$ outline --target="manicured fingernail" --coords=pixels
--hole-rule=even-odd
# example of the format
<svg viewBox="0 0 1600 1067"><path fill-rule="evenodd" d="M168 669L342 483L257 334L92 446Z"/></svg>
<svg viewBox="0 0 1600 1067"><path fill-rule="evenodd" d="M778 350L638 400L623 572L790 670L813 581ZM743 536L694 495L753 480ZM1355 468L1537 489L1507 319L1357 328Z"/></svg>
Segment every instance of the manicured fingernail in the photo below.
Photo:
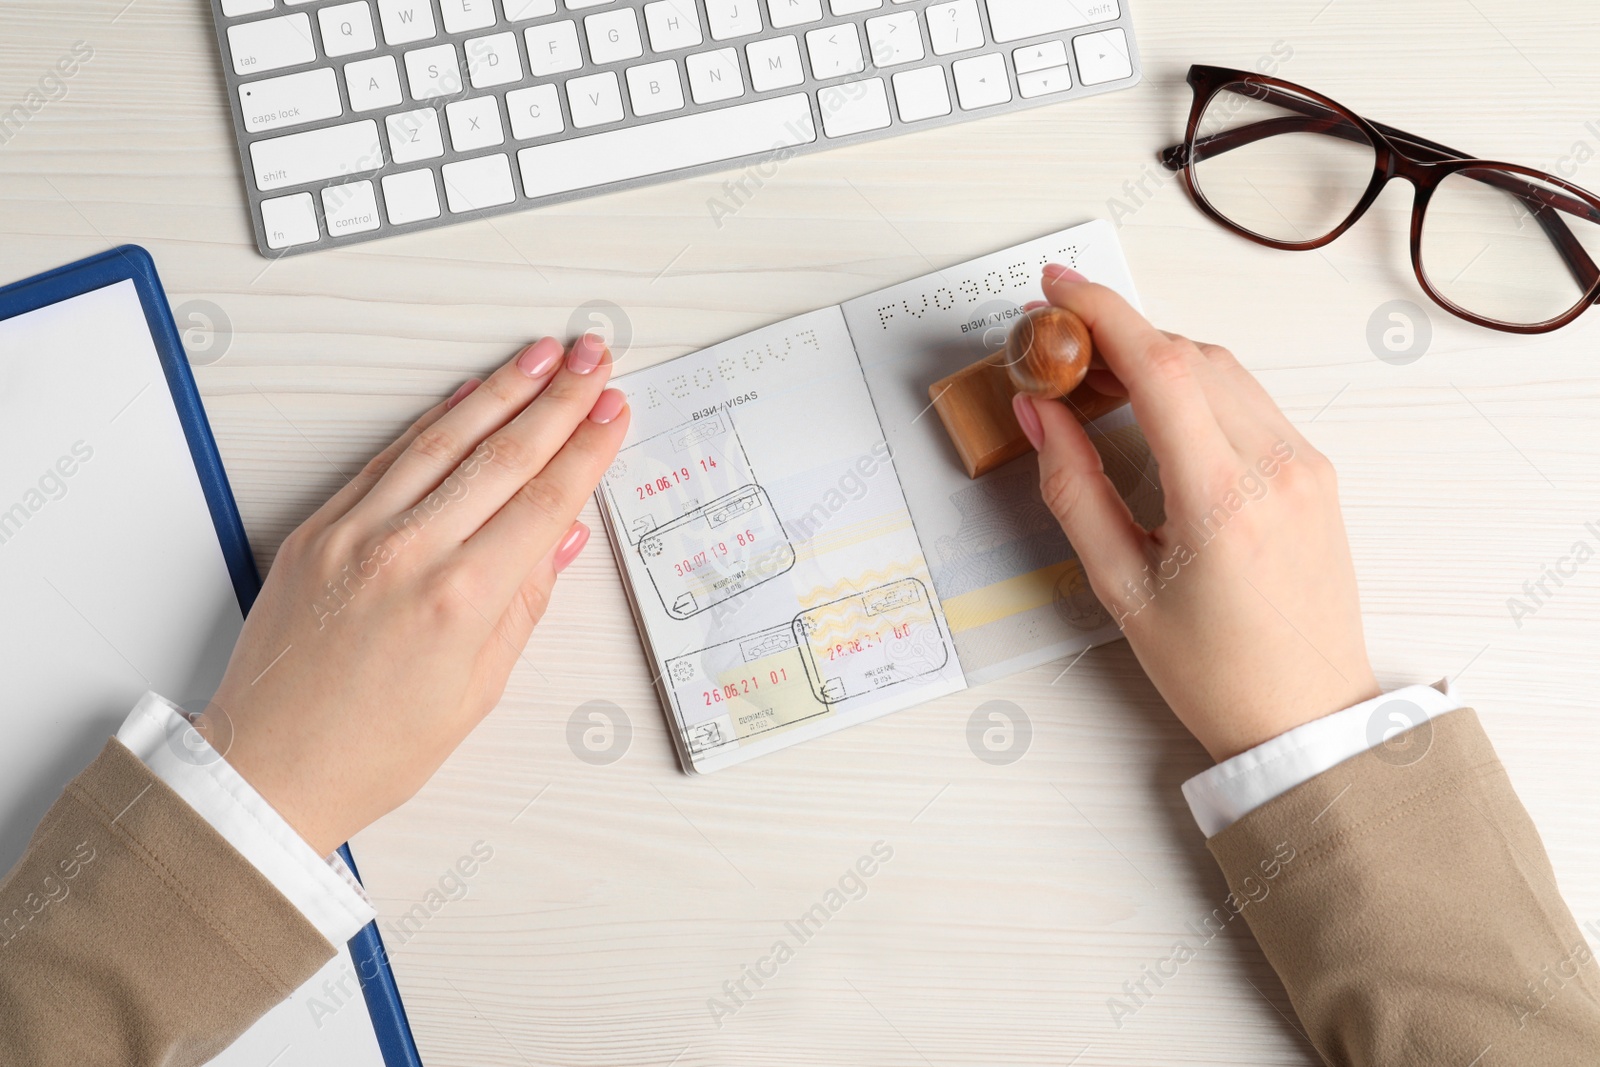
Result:
<svg viewBox="0 0 1600 1067"><path fill-rule="evenodd" d="M615 420L627 404L626 395L620 389L610 388L604 391L597 400L588 417L590 421L601 424L605 424Z"/></svg>
<svg viewBox="0 0 1600 1067"><path fill-rule="evenodd" d="M1087 280L1084 275L1072 269L1060 264L1050 263L1043 268L1043 276L1048 281L1062 281L1081 282Z"/></svg>
<svg viewBox="0 0 1600 1067"><path fill-rule="evenodd" d="M595 334L585 333L574 344L568 359L568 368L576 374L588 374L601 364L605 351L605 341Z"/></svg>
<svg viewBox="0 0 1600 1067"><path fill-rule="evenodd" d="M473 378L463 383L451 396L446 403L447 410L451 409L472 392L481 384L481 379Z"/></svg>
<svg viewBox="0 0 1600 1067"><path fill-rule="evenodd" d="M1013 398L1013 410L1020 427L1032 446L1036 451L1041 448L1043 439L1042 424L1031 397L1026 394L1017 393Z"/></svg>
<svg viewBox="0 0 1600 1067"><path fill-rule="evenodd" d="M579 555L589 539L590 529L581 522L576 522L558 544L554 552L553 561L554 571L559 574Z"/></svg>
<svg viewBox="0 0 1600 1067"><path fill-rule="evenodd" d="M545 337L526 347L518 357L516 363L519 371L531 378L543 376L555 367L562 355L561 345L553 337Z"/></svg>

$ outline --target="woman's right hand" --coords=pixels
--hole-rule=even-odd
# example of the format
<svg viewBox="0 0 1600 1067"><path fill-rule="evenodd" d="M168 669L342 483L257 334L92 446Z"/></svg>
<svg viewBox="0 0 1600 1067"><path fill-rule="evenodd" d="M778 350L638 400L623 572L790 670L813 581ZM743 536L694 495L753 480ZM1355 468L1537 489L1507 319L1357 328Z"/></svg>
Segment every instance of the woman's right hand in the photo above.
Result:
<svg viewBox="0 0 1600 1067"><path fill-rule="evenodd" d="M1017 396L1017 418L1039 452L1042 494L1077 552L1096 595L1121 626L1142 666L1179 718L1219 762L1297 726L1379 694L1366 653L1357 588L1331 464L1298 433L1260 385L1227 350L1159 331L1117 294L1062 266L1046 267L1043 290L1050 303L1079 314L1092 333L1098 365L1088 381L1102 391L1125 391L1160 467L1166 520L1154 531L1140 528L1102 469L1101 458L1082 427L1060 402Z"/></svg>

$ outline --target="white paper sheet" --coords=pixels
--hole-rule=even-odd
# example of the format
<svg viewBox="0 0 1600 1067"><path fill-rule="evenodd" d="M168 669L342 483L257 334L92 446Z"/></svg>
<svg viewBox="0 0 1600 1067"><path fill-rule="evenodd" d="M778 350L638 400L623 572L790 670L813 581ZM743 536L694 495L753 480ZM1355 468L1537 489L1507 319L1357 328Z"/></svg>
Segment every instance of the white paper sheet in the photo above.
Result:
<svg viewBox="0 0 1600 1067"><path fill-rule="evenodd" d="M14 865L39 819L69 780L89 763L147 688L198 711L218 684L243 621L214 527L133 283L126 281L0 323L0 641L4 665L0 733L0 870ZM323 972L262 1020L213 1063L220 1067L382 1067L383 1062L347 948Z"/></svg>

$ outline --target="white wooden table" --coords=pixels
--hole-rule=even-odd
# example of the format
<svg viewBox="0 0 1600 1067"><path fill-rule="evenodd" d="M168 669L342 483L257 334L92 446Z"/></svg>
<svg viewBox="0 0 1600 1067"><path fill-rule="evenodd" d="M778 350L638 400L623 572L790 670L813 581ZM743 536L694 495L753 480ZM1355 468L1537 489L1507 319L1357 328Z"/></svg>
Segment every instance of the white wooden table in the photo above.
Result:
<svg viewBox="0 0 1600 1067"><path fill-rule="evenodd" d="M543 333L565 334L579 305L605 299L626 310L633 368L1112 210L1150 314L1164 326L1231 346L1339 469L1379 680L1390 686L1449 675L1484 719L1545 839L1572 910L1600 942L1600 846L1594 833L1599 562L1589 562L1519 627L1506 603L1600 521L1600 312L1551 337L1521 339L1466 326L1431 306L1417 288L1404 252L1410 190L1397 184L1356 230L1322 253L1282 254L1234 238L1201 217L1153 162L1187 115L1190 61L1249 66L1278 51L1282 72L1378 118L1487 156L1558 169L1600 188L1600 117L1592 6L1579 0L1418 0L1382 5L1345 0L1133 0L1147 77L1137 90L791 161L720 227L707 209L724 178L711 177L269 264L253 249L207 5L200 0L7 0L0 10L0 111L11 107L80 39L94 57L0 148L0 278L11 280L126 241L151 249L173 299L192 324L199 382L249 532L264 567L281 538L417 412ZM1307 1064L1316 1060L1248 931L1230 928L1119 1027L1107 1006L1226 892L1177 789L1207 763L1120 644L928 705L704 780L680 775L611 558L598 539L567 575L496 712L415 801L360 836L354 847L379 907L414 1028L428 1066L634 1065ZM894 856L841 911L719 1026L708 1006L816 902L879 840ZM968 749L968 716L991 699L1014 701L1032 721L1032 745L1018 763L991 767ZM1403 367L1376 359L1364 338L1371 313L1394 298L1428 308L1432 348ZM614 702L632 727L626 755L604 767L580 761L567 744L568 717L593 700ZM467 888L405 937L393 927L477 841L494 851Z"/></svg>

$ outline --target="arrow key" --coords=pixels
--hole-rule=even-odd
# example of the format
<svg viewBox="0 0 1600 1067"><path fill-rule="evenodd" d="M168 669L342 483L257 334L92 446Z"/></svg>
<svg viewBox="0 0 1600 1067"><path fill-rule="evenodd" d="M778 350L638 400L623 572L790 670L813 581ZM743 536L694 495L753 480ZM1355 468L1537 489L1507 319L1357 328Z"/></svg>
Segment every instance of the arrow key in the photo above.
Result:
<svg viewBox="0 0 1600 1067"><path fill-rule="evenodd" d="M1073 40L1073 47L1076 57L1081 81L1087 86L1129 78L1133 73L1129 45L1124 31L1119 28L1111 30L1077 36Z"/></svg>
<svg viewBox="0 0 1600 1067"><path fill-rule="evenodd" d="M1052 40L1015 49L1012 54L1016 70L1019 74L1066 65L1068 61L1065 43L1060 40Z"/></svg>
<svg viewBox="0 0 1600 1067"><path fill-rule="evenodd" d="M1021 74L1018 75L1018 91L1023 98L1033 98L1065 91L1071 88L1071 80L1068 68L1060 67Z"/></svg>
<svg viewBox="0 0 1600 1067"><path fill-rule="evenodd" d="M973 110L1008 102L1012 99L1010 83L1003 56L997 52L955 62L952 66L960 105L963 110Z"/></svg>

